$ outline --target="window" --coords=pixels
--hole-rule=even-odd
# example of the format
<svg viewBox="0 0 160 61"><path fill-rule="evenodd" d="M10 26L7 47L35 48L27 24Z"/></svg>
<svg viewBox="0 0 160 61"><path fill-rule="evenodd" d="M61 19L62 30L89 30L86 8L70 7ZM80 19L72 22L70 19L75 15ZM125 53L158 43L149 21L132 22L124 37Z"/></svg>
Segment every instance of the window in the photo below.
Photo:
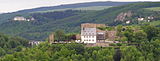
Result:
<svg viewBox="0 0 160 61"><path fill-rule="evenodd" d="M83 30L85 29L84 27Z"/></svg>

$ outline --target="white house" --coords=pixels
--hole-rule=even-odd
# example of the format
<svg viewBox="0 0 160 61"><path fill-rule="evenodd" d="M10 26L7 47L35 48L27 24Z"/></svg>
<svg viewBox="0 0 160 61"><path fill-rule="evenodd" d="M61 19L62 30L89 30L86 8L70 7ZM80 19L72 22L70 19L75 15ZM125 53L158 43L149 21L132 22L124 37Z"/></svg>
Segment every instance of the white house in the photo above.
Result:
<svg viewBox="0 0 160 61"><path fill-rule="evenodd" d="M128 24L132 21L126 21L126 24Z"/></svg>
<svg viewBox="0 0 160 61"><path fill-rule="evenodd" d="M81 42L86 43L96 43L97 41L97 33L99 35L97 32L98 28L97 30L97 27L105 27L105 24L99 24L87 23L83 23L85 24L81 24ZM98 38L99 38L99 37L98 36Z"/></svg>
<svg viewBox="0 0 160 61"><path fill-rule="evenodd" d="M15 21L33 21L36 20L32 17L33 18L26 18L22 16L17 16L12 19Z"/></svg>
<svg viewBox="0 0 160 61"><path fill-rule="evenodd" d="M15 16L13 20L18 21L25 21L26 19L26 18L19 16L16 17Z"/></svg>
<svg viewBox="0 0 160 61"><path fill-rule="evenodd" d="M96 36L96 28L82 28L81 33L81 41L85 43L96 43L96 39L97 41Z"/></svg>
<svg viewBox="0 0 160 61"><path fill-rule="evenodd" d="M138 18L138 21L142 21L146 18Z"/></svg>

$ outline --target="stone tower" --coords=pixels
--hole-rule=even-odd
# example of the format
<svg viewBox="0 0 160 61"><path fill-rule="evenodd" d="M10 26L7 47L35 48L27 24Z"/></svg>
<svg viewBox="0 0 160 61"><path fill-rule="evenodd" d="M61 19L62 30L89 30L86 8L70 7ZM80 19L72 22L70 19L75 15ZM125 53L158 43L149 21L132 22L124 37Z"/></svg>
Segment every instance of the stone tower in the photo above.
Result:
<svg viewBox="0 0 160 61"><path fill-rule="evenodd" d="M49 43L53 43L54 41L54 33L51 33L49 36L49 40L48 41Z"/></svg>

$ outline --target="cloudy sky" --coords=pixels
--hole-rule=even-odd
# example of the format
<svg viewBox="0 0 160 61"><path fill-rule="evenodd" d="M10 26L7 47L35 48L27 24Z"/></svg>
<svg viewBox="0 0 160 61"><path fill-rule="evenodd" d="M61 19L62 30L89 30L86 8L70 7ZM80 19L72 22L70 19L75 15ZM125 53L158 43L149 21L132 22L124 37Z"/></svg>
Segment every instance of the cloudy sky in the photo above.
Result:
<svg viewBox="0 0 160 61"><path fill-rule="evenodd" d="M129 1L160 1L158 0L0 0L0 13L5 12L11 12L24 9L28 9L33 8L47 6L54 6L64 4L80 3L84 2L88 2L103 1L126 1L124 2Z"/></svg>

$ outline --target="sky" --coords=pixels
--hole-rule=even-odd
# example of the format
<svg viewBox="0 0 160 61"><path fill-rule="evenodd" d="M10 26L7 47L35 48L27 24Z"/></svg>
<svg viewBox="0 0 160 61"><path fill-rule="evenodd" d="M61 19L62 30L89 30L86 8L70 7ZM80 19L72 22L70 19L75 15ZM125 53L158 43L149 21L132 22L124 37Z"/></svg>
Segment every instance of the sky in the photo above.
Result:
<svg viewBox="0 0 160 61"><path fill-rule="evenodd" d="M140 1L160 1L158 0L0 0L0 13L12 12L25 9L28 9L40 7L51 6L55 6L65 4L82 3L85 2L89 2L104 1L121 1L125 2Z"/></svg>

